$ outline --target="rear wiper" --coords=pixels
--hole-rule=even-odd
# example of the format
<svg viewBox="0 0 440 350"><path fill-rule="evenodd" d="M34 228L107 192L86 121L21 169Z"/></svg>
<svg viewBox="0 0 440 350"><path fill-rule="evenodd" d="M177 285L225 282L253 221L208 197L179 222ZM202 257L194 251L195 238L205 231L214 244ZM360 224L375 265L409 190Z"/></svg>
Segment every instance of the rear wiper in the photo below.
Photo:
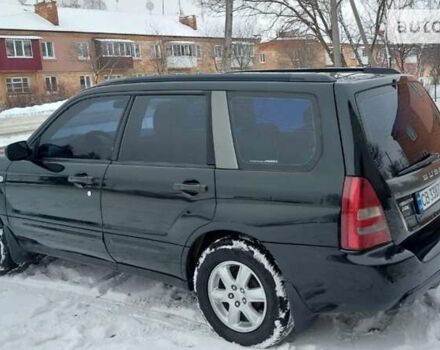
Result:
<svg viewBox="0 0 440 350"><path fill-rule="evenodd" d="M432 163L440 158L440 154L438 153L428 153L428 154L424 156L416 162L407 167L400 170L397 174L399 176L404 175L422 168Z"/></svg>

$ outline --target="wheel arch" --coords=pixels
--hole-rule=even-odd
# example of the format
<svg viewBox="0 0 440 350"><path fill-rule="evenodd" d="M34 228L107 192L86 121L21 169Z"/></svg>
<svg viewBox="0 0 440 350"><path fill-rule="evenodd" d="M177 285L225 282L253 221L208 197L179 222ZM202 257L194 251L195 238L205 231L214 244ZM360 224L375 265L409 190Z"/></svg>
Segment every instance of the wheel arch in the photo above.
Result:
<svg viewBox="0 0 440 350"><path fill-rule="evenodd" d="M243 232L243 230L229 229L214 229L210 230L206 230L191 237L188 244L183 257L182 265L184 269L183 273L187 280L189 289L194 290L193 282L193 278L196 266L199 259L204 250L210 246L211 244L220 239L225 238L239 239L247 241L261 249L276 269L281 272L279 267L270 251L265 247L264 243L248 233Z"/></svg>

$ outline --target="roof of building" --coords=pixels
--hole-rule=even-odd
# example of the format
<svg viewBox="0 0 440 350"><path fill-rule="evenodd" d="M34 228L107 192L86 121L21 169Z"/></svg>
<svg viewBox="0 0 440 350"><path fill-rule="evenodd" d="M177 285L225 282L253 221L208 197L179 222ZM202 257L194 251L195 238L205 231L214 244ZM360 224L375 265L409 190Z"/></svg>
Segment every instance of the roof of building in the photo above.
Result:
<svg viewBox="0 0 440 350"><path fill-rule="evenodd" d="M195 30L179 22L179 18L175 16L151 15L146 12L142 13L130 13L98 10L66 8L58 7L59 25L55 25L36 14L33 6L22 6L12 0L3 0L7 2L1 4L0 21L0 30L50 31L57 32L68 32L101 33L113 34L134 35L172 36L179 37L219 37L218 33L211 34L204 30Z"/></svg>

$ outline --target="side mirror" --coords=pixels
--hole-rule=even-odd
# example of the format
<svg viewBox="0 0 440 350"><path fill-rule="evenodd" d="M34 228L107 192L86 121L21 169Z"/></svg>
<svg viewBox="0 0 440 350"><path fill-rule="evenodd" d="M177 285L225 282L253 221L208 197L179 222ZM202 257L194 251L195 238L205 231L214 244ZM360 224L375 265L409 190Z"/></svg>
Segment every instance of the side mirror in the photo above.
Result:
<svg viewBox="0 0 440 350"><path fill-rule="evenodd" d="M25 160L29 159L33 152L26 141L21 141L9 145L6 147L5 152L6 157L11 161L16 161Z"/></svg>

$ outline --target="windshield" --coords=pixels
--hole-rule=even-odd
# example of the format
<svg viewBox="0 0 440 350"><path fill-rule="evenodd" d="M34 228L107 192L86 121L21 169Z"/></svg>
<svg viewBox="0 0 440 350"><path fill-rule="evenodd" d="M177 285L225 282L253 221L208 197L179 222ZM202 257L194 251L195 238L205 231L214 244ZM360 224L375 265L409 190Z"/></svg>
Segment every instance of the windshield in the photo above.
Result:
<svg viewBox="0 0 440 350"><path fill-rule="evenodd" d="M429 95L420 83L403 76L396 86L387 86L373 89L358 94L356 99L361 116L363 128L367 139L370 153L382 174L386 178L397 176L399 172L433 153L440 153L440 117L439 112Z"/></svg>

